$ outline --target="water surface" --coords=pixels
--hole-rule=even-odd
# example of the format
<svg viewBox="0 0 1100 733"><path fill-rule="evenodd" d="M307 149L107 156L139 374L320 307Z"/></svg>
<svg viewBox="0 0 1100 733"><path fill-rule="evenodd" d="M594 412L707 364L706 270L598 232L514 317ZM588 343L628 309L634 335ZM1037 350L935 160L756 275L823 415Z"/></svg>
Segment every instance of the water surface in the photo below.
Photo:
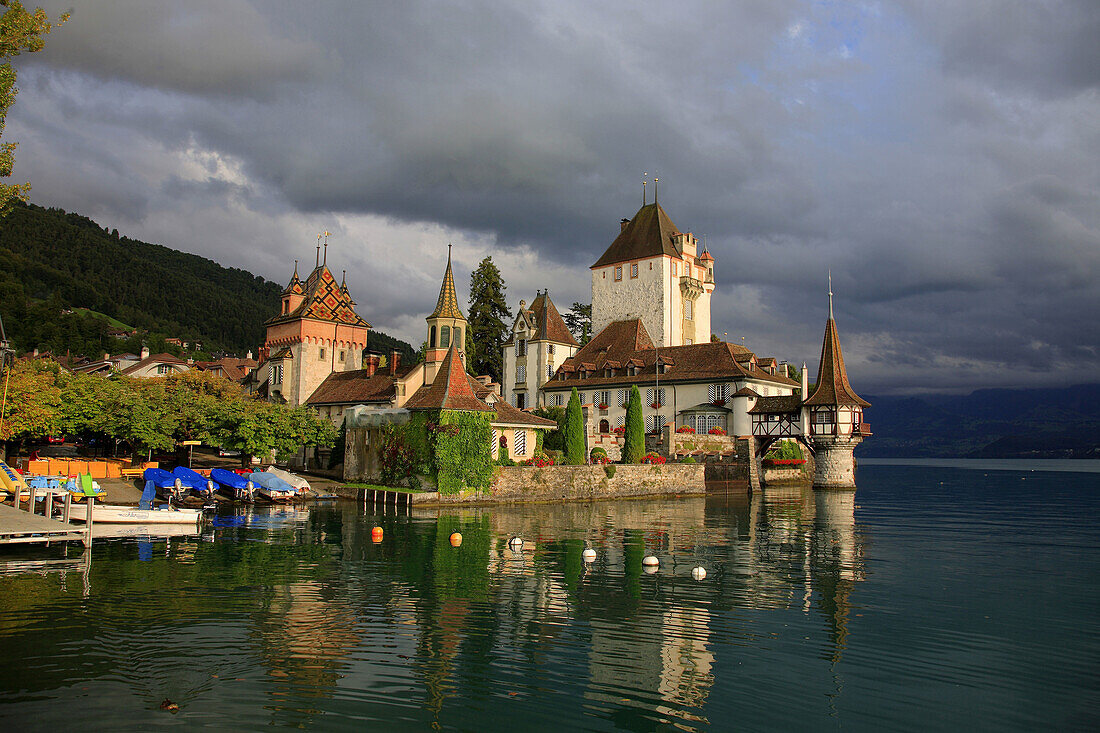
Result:
<svg viewBox="0 0 1100 733"><path fill-rule="evenodd" d="M98 540L86 571L0 576L0 657L8 671L0 682L0 722L19 730L180 727L243 730L288 726L322 729L727 730L1097 729L1100 706L1098 477L1090 474L862 464L857 494L778 488L747 496L429 511L383 515L349 504L222 515L198 537ZM662 560L658 573L644 573L641 559L651 553ZM166 697L181 706L175 714L158 709ZM580 556L586 545L599 553L590 566ZM381 544L370 539L375 524L385 529ZM512 536L525 538L521 551L508 549ZM705 580L692 579L693 567L706 568ZM448 540L455 530L464 537L457 549Z"/></svg>

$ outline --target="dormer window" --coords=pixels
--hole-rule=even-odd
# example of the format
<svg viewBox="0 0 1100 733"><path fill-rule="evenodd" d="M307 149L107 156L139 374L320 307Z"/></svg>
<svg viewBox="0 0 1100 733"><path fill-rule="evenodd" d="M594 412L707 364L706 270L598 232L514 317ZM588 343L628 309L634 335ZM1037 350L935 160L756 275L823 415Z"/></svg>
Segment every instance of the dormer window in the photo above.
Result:
<svg viewBox="0 0 1100 733"><path fill-rule="evenodd" d="M289 298L283 300L283 314L288 314L289 312Z"/></svg>

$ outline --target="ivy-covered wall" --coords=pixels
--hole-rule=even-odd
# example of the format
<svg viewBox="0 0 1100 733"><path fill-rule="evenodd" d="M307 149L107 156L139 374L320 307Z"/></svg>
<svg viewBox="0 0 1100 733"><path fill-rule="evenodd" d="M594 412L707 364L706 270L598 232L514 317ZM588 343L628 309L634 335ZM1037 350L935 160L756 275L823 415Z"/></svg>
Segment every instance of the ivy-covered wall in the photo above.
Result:
<svg viewBox="0 0 1100 733"><path fill-rule="evenodd" d="M440 411L438 418L438 428L435 432L435 443L434 448L438 490L441 495L458 494L464 487L487 492L493 477L493 464L490 452L492 436L491 421L494 413L480 412Z"/></svg>

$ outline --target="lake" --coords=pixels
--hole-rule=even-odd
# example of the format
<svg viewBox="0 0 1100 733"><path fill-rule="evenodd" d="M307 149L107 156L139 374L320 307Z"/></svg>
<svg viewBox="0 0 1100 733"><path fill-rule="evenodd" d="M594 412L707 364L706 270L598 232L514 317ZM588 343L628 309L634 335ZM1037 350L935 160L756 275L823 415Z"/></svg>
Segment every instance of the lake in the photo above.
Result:
<svg viewBox="0 0 1100 733"><path fill-rule="evenodd" d="M861 463L856 494L785 488L704 498L436 510L384 515L351 503L223 513L197 537L97 539L84 571L0 575L0 721L10 730L196 728L250 730L279 726L333 730L575 730L1096 730L1100 724L1100 478L1092 461L1041 471L992 461L952 465L894 465L882 460ZM660 569L648 574L641 565L646 554L660 558ZM178 713L159 709L165 698L179 705ZM586 546L598 553L592 564L581 560ZM374 526L383 527L382 542L371 541ZM448 541L455 530L463 535L459 548Z"/></svg>

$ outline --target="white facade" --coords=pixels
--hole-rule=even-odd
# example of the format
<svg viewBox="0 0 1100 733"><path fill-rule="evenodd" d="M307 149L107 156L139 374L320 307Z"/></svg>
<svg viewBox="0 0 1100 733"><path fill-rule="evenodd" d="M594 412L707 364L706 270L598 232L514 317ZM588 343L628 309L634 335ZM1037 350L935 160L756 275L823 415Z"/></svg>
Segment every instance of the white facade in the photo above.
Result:
<svg viewBox="0 0 1100 733"><path fill-rule="evenodd" d="M540 334L532 312L527 309L525 301L520 301L517 318L513 325L511 338L503 347L502 397L515 407L523 409L539 406L539 390L553 375L562 362L576 353L578 346L564 341L547 338Z"/></svg>

